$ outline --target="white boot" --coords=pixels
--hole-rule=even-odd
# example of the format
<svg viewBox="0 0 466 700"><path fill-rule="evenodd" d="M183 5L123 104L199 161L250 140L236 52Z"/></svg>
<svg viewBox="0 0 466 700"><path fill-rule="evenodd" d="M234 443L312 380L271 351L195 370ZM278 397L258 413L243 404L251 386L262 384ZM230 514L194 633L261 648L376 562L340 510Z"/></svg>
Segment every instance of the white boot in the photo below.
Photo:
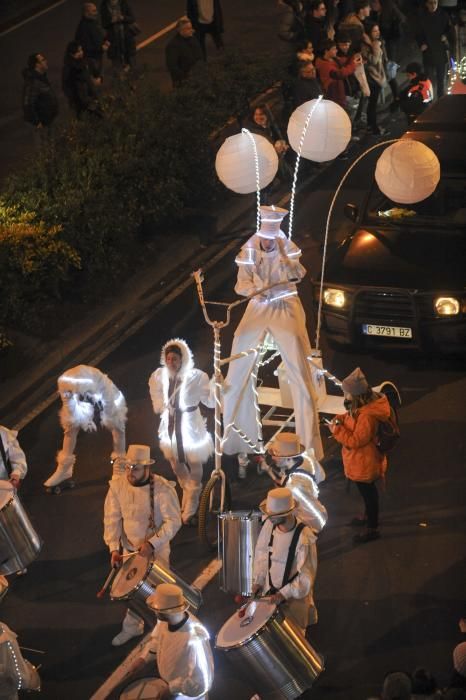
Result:
<svg viewBox="0 0 466 700"><path fill-rule="evenodd" d="M131 639L142 635L144 631L144 623L142 619L137 616L128 609L122 623L122 630L112 639L112 646L121 646Z"/></svg>
<svg viewBox="0 0 466 700"><path fill-rule="evenodd" d="M247 468L249 461L248 454L241 451L238 455L238 479L245 479L247 474Z"/></svg>
<svg viewBox="0 0 466 700"><path fill-rule="evenodd" d="M119 454L115 452L112 452L110 458L112 469L112 480L117 478L125 473L126 457L124 454Z"/></svg>
<svg viewBox="0 0 466 700"><path fill-rule="evenodd" d="M183 524L190 524L190 521L197 512L199 504L200 497L202 490L202 484L195 481L188 481L184 483L183 494L183 501L182 518Z"/></svg>
<svg viewBox="0 0 466 700"><path fill-rule="evenodd" d="M57 452L57 466L55 471L44 483L44 487L52 487L56 486L72 477L74 466L76 459L76 455L63 455L62 451Z"/></svg>

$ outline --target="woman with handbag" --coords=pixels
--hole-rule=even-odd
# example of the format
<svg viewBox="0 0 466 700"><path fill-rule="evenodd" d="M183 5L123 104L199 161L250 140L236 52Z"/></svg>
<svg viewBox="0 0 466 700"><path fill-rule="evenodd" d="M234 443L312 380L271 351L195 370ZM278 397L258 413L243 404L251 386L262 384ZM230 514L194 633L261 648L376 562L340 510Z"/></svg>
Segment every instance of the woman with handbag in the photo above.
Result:
<svg viewBox="0 0 466 700"><path fill-rule="evenodd" d="M367 106L367 120L368 128L374 135L382 135L387 132L384 128L379 126L377 122L377 107L379 98L382 91L387 82L387 77L385 71L386 55L380 32L380 27L376 24L370 24L366 28L370 41L370 45L364 43L363 50L363 54L366 60L366 72L370 90Z"/></svg>
<svg viewBox="0 0 466 700"><path fill-rule="evenodd" d="M136 53L136 47L135 36L140 33L140 29L135 20L134 14L127 0L103 0L100 7L101 21L106 33L105 39L109 42L109 46L107 54L116 73L123 71L126 72L134 67L134 61Z"/></svg>
<svg viewBox="0 0 466 700"><path fill-rule="evenodd" d="M355 483L364 502L365 516L352 518L351 525L356 527L361 526L365 528L360 534L355 535L353 539L355 543L364 543L380 538L378 526L379 502L376 481L384 477L387 466L387 457L378 448L376 442L379 421L387 421L390 416L390 406L386 396L373 392L360 368L356 369L342 381L342 389L345 395L346 414L338 415L328 426L335 439L342 445L342 457L346 479Z"/></svg>

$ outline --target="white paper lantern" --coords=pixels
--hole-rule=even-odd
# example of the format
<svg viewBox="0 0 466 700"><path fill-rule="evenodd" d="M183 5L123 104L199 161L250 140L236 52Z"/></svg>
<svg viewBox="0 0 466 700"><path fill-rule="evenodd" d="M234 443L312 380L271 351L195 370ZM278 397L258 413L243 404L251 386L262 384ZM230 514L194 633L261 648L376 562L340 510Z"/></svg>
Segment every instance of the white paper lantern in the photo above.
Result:
<svg viewBox="0 0 466 700"><path fill-rule="evenodd" d="M393 202L403 204L413 204L429 197L434 191L440 179L440 164L436 155L429 147L419 141L406 139L395 143L385 149L377 162L375 173L375 178L380 190Z"/></svg>
<svg viewBox="0 0 466 700"><path fill-rule="evenodd" d="M325 100L312 100L301 105L292 113L288 125L288 140L294 151L298 153L303 130L310 111L313 111L304 139L301 151L301 157L317 162L325 162L333 159L345 150L351 138L351 122L345 110L333 101Z"/></svg>
<svg viewBox="0 0 466 700"><path fill-rule="evenodd" d="M217 174L220 180L228 189L241 194L245 194L255 192L257 188L256 165L254 147L250 137L254 139L256 146L258 160L259 180L259 188L262 189L272 182L278 170L278 157L274 147L265 137L255 134L249 134L242 132L226 139L217 154L215 165Z"/></svg>

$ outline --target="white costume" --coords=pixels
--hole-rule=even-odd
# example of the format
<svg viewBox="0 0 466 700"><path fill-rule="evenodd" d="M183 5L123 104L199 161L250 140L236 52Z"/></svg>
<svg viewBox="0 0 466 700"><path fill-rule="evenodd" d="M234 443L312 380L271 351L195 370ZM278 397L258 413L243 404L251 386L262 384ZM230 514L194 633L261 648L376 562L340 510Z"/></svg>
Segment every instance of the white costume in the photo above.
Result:
<svg viewBox="0 0 466 700"><path fill-rule="evenodd" d="M168 623L159 619L152 633L150 641L144 650L143 658L147 660L151 654L155 654L160 679L160 691L162 692L168 688L172 696L176 696L177 700L200 700L206 697L212 685L214 677L214 663L207 630L193 615L187 613L186 621L174 631L170 631Z"/></svg>
<svg viewBox="0 0 466 700"><path fill-rule="evenodd" d="M262 218L260 232L252 236L242 248L236 259L238 266L238 275L235 290L239 295L248 296L274 283L283 283L249 301L244 315L235 332L231 355L260 346L267 332L272 335L277 345L285 365L294 405L297 431L300 435L306 448L314 448L317 460L323 456L315 397L309 364L306 357L312 352L307 332L305 314L298 296L295 282L301 280L307 272L298 260L302 251L278 228L287 211L273 207L261 207ZM253 354L230 362L224 388L224 428L227 432L230 422L244 432L254 443L258 443L258 428L254 403L254 386L248 377L258 359ZM252 451L234 430L229 430L223 449L226 454ZM262 249L261 242L264 238L275 239L275 247L270 253ZM243 392L246 379L248 384Z"/></svg>
<svg viewBox="0 0 466 700"><path fill-rule="evenodd" d="M282 585L288 553L293 536L294 529L288 532L283 532L277 527L273 527L271 520L267 519L263 525L257 541L254 555L253 576L253 583L261 585L264 595L272 589L282 594L286 601L283 605L284 613L293 619L300 628L304 630L308 625L317 622L317 613L313 599L313 587L317 570L316 538L310 528L304 527L299 537L290 573L289 582ZM269 572L269 553L271 558L271 566ZM273 542L269 551L273 529Z"/></svg>
<svg viewBox="0 0 466 700"><path fill-rule="evenodd" d="M40 690L40 678L34 666L24 659L17 641L17 635L4 623L0 621L0 700L18 700L18 690Z"/></svg>
<svg viewBox="0 0 466 700"><path fill-rule="evenodd" d="M210 408L214 407L213 394L207 374L195 368L191 351L185 341L178 339L169 340L163 347L161 354L161 367L154 371L149 380L149 386L154 412L161 415L159 427L159 436L160 446L167 460L169 460L183 491L182 510L183 522L187 522L196 513L202 488L202 465L213 454L213 442L210 434L206 428L206 422L199 409L200 402ZM176 346L181 352L181 368L173 378L165 364L165 351L171 346Z"/></svg>
<svg viewBox="0 0 466 700"><path fill-rule="evenodd" d="M16 477L21 480L27 475L27 468L26 457L17 440L17 431L12 430L0 425L0 437L2 441L6 456L10 463L11 467L11 474L9 474L0 450L0 480L7 480L12 477Z"/></svg>
<svg viewBox="0 0 466 700"><path fill-rule="evenodd" d="M109 488L104 505L104 540L110 552L119 551L120 543L125 552L135 551L146 541L150 542L154 551L154 556L168 565L170 556L170 542L181 527L180 507L174 485L159 475L151 475L153 490L153 504L151 504L151 485L132 486L124 475L109 481ZM123 622L123 630L142 634L144 623L140 618L128 610Z"/></svg>
<svg viewBox="0 0 466 700"><path fill-rule="evenodd" d="M309 527L317 533L321 532L327 521L328 516L325 506L318 500L319 492L318 487L311 470L309 461L304 460L301 465L297 459L298 464L290 469L270 474L278 487L285 487L290 490L297 505L293 512L297 519Z"/></svg>
<svg viewBox="0 0 466 700"><path fill-rule="evenodd" d="M59 414L64 433L63 448L57 455L57 469L43 485L51 487L71 478L76 458L74 452L78 434L81 429L90 432L95 431L97 427L94 418L100 418L102 425L112 432L113 450L111 456L114 476L124 472L125 439L125 429L127 410L126 402L122 393L105 374L96 368L84 365L80 365L66 371L58 380L58 389L62 402L62 407Z"/></svg>

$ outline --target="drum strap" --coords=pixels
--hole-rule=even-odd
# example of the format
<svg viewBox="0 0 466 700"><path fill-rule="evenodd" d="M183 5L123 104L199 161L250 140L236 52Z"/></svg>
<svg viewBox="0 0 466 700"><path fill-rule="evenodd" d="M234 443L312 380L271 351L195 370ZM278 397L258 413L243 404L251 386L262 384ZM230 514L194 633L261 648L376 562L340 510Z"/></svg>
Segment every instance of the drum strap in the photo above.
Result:
<svg viewBox="0 0 466 700"><path fill-rule="evenodd" d="M7 457L1 434L0 435L0 451L4 465L8 475L8 477L10 477L12 470L11 463L9 457Z"/></svg>
<svg viewBox="0 0 466 700"><path fill-rule="evenodd" d="M150 538L156 532L155 517L154 494L155 488L153 475L151 473L150 478L150 509L149 522L149 526Z"/></svg>
<svg viewBox="0 0 466 700"><path fill-rule="evenodd" d="M298 468L294 468L288 472L287 473L286 481L284 482L283 487L284 485L285 487L288 482L290 477L296 474L302 474L315 480L313 475L308 471L304 469L297 467Z"/></svg>
<svg viewBox="0 0 466 700"><path fill-rule="evenodd" d="M295 558L298 541L301 533L305 526L304 523L298 523L295 528L288 552L282 581L281 588L290 583L296 578L299 572L297 572L290 578L291 569ZM268 547L268 570L269 592L273 594L278 590L273 585L270 576L270 572L272 564L272 555L275 525L272 529Z"/></svg>

